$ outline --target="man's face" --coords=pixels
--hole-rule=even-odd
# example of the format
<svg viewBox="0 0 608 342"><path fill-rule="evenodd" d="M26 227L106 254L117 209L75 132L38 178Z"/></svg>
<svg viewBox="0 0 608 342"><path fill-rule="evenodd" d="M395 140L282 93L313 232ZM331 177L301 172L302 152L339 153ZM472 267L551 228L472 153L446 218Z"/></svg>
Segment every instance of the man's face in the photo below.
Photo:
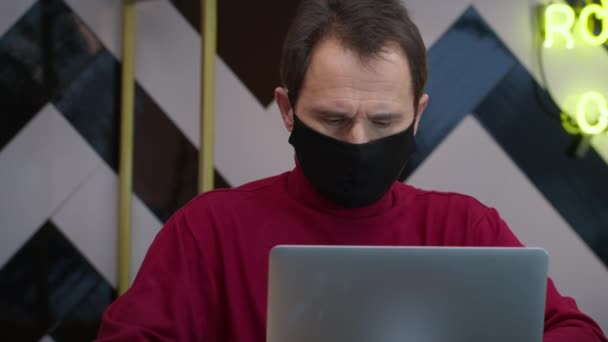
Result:
<svg viewBox="0 0 608 342"><path fill-rule="evenodd" d="M414 103L409 66L405 55L398 45L387 45L379 55L363 60L355 53L347 49L335 38L328 38L319 43L315 49L300 92L295 112L303 123L320 133L346 142L359 144L382 138L403 131L413 123L417 125L420 116L428 101L426 93L421 99L418 108L414 109ZM284 123L290 132L293 126L293 109L287 98L287 92L282 88L277 88L275 96L282 113Z"/></svg>

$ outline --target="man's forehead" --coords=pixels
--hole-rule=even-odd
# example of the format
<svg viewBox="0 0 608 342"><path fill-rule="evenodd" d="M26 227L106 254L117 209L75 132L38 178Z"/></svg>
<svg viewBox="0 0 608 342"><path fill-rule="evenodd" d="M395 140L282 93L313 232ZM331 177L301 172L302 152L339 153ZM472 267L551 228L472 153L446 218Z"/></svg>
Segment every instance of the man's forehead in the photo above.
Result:
<svg viewBox="0 0 608 342"><path fill-rule="evenodd" d="M398 48L388 47L381 54L362 60L357 54L334 41L325 41L316 49L304 79L301 96L311 95L317 97L339 97L348 99L349 96L371 100L385 100L391 97L398 97L405 101L409 100L411 92L411 80L408 62Z"/></svg>
<svg viewBox="0 0 608 342"><path fill-rule="evenodd" d="M399 65L401 64L409 69L408 58L399 45L395 43L389 42L380 49L372 53L361 53L346 45L336 37L332 35L320 41L313 50L311 56L311 64L320 61L324 61L331 57L334 59L342 60L347 59L362 68L366 68L373 67L377 62L381 60Z"/></svg>
<svg viewBox="0 0 608 342"><path fill-rule="evenodd" d="M365 82L372 86L382 86L382 83L393 82L409 85L411 81L409 66L407 59L399 47L393 44L387 46L381 51L376 54L363 58L352 50L347 48L336 39L325 39L315 48L306 74L304 83L318 81L324 83L328 82L332 83Z"/></svg>

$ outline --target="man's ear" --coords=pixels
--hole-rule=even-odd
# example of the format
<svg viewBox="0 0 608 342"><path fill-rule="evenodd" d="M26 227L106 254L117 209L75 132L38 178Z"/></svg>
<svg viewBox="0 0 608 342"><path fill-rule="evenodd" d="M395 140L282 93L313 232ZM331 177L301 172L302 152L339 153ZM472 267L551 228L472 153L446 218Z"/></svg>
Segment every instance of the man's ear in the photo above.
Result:
<svg viewBox="0 0 608 342"><path fill-rule="evenodd" d="M275 90L275 100L277 104L281 114L282 119L287 130L291 132L293 128L293 109L289 99L288 94L286 89L282 87L277 87Z"/></svg>
<svg viewBox="0 0 608 342"><path fill-rule="evenodd" d="M414 130L414 134L416 134L421 117L428 104L429 99L429 95L425 93L421 97L418 104L415 120L414 125L415 123Z"/></svg>

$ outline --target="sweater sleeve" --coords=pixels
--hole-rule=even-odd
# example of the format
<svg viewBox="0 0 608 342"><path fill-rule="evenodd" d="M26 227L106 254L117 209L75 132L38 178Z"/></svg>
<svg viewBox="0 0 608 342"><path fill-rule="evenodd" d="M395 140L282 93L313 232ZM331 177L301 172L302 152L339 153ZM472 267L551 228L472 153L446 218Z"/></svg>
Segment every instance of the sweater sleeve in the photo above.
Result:
<svg viewBox="0 0 608 342"><path fill-rule="evenodd" d="M124 341L227 341L224 316L225 305L222 301L222 288L218 275L222 272L219 268L220 263L214 255L213 247L201 248L200 241L196 240L183 214L178 211L167 223L157 235L147 253L137 276L129 290L109 307L104 314L98 338L98 342ZM215 245L208 242L209 247Z"/></svg>
<svg viewBox="0 0 608 342"><path fill-rule="evenodd" d="M559 293L551 279L548 279L545 312L544 335L543 342L569 342L573 341L582 342L608 342L597 323L579 310L574 300L571 298L563 296ZM523 247L521 243L494 209L490 209L479 221L476 226L477 242L485 246L508 247Z"/></svg>

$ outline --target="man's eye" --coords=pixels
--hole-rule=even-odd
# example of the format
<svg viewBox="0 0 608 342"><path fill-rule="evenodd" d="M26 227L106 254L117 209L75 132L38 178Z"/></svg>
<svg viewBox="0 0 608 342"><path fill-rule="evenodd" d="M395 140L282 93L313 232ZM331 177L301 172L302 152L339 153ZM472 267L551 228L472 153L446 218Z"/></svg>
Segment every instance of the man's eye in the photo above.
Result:
<svg viewBox="0 0 608 342"><path fill-rule="evenodd" d="M326 118L325 121L327 124L332 125L333 125L337 126L343 124L345 121L345 119L341 118Z"/></svg>
<svg viewBox="0 0 608 342"><path fill-rule="evenodd" d="M391 125L389 120L374 120L373 123L376 126L381 128L385 128Z"/></svg>

